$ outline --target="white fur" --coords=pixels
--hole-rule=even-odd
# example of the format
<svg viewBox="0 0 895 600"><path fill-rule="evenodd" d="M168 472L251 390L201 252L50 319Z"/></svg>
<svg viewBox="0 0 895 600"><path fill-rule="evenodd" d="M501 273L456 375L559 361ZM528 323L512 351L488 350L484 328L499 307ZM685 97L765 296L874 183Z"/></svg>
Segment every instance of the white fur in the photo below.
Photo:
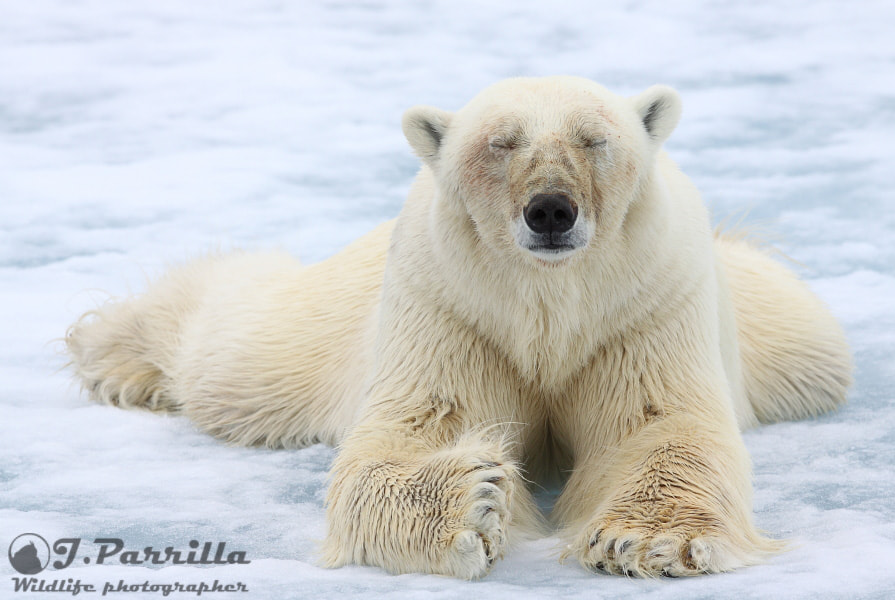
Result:
<svg viewBox="0 0 895 600"><path fill-rule="evenodd" d="M697 190L660 149L680 117L680 101L674 91L660 85L628 100L584 79L558 78L509 80L492 86L455 114L423 106L407 111L404 134L424 163L400 216L323 263L303 268L284 255L213 256L173 271L142 296L105 306L72 326L67 340L74 368L94 399L122 406L181 411L207 431L233 443L296 447L319 441L340 445L327 500L328 532L322 553L325 565L374 564L395 572L422 571L475 579L486 574L518 531L536 531L540 524L525 478L543 481L569 476L552 517L568 541L569 553L590 569L630 575L690 575L728 570L754 562L782 546L759 535L751 521L750 463L737 427L818 414L844 402L852 365L842 331L819 301L789 272L743 238L713 236ZM534 193L566 193L578 206L579 249L556 255L528 251L521 211Z"/></svg>

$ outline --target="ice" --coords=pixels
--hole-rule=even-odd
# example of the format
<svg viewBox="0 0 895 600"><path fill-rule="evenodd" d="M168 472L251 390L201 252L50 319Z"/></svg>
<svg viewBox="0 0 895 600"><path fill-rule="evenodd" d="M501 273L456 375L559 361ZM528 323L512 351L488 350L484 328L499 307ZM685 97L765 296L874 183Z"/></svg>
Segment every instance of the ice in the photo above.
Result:
<svg viewBox="0 0 895 600"><path fill-rule="evenodd" d="M81 578L85 582L245 582L252 598L404 597L585 598L895 598L895 246L891 146L895 122L895 5L888 2L568 2L364 2L32 0L0 3L0 307L0 544L29 531L51 540L79 536L88 550L94 537L121 537L129 548L188 548L189 540L226 542L228 549L245 550L252 564L207 567L74 564L41 577ZM571 559L560 565L556 537L524 543L478 584L425 575L391 576L371 567L318 568L315 544L324 536L324 492L332 450L271 451L228 447L196 431L186 420L90 405L71 382L58 341L76 316L108 297L137 292L168 265L217 248L285 248L307 262L319 261L399 210L418 163L400 135L400 116L413 103L456 109L483 87L506 76L560 73L588 76L619 92L633 94L658 81L677 87L684 100L684 117L667 148L699 186L717 221L740 218L778 245L842 321L855 351L856 381L847 408L817 420L768 426L745 434L754 461L756 522L773 536L793 540L792 550L760 566L693 580L642 581L588 574ZM9 579L0 585L0 597L16 597ZM3 574L17 575L3 559Z"/></svg>

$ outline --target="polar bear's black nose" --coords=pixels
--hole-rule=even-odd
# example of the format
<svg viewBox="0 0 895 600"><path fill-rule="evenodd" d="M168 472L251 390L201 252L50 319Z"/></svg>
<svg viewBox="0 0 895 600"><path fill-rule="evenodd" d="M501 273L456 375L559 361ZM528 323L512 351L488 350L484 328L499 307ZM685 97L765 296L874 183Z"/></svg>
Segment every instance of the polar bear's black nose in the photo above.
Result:
<svg viewBox="0 0 895 600"><path fill-rule="evenodd" d="M533 197L524 210L524 219L529 228L536 233L562 233L572 229L577 217L577 208L564 193L557 193L553 194L538 194Z"/></svg>

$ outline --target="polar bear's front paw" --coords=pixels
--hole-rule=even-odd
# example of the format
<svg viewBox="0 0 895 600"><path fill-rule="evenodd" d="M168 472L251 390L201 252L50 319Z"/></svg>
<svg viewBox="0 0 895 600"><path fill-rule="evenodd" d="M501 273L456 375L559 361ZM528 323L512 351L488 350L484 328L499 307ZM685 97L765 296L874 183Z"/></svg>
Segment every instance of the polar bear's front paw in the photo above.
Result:
<svg viewBox="0 0 895 600"><path fill-rule="evenodd" d="M595 572L643 577L676 577L728 571L744 564L736 551L732 551L736 546L724 534L716 519L688 510L685 516L671 514L648 518L630 515L596 518L576 543L579 562L586 568Z"/></svg>
<svg viewBox="0 0 895 600"><path fill-rule="evenodd" d="M445 516L448 527L447 535L449 542L445 558L445 570L456 576L468 579L478 578L488 573L496 560L502 558L507 546L506 534L509 518L509 504L512 493L512 467L489 461L475 461L461 482Z"/></svg>

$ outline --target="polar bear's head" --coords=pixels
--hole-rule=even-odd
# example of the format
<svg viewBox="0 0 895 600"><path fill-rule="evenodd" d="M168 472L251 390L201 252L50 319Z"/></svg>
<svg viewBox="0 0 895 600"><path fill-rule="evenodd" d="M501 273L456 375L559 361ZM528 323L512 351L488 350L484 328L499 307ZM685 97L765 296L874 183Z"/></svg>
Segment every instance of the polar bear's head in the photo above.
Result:
<svg viewBox="0 0 895 600"><path fill-rule="evenodd" d="M657 85L632 98L623 98L588 80L574 77L552 77L543 79L513 78L489 87L455 114L425 106L412 107L404 114L403 130L411 146L433 173L439 189L437 202L446 202L467 213L483 243L500 252L516 252L540 265L560 265L620 230L630 206L654 165L656 153L678 122L681 102L674 89Z"/></svg>

